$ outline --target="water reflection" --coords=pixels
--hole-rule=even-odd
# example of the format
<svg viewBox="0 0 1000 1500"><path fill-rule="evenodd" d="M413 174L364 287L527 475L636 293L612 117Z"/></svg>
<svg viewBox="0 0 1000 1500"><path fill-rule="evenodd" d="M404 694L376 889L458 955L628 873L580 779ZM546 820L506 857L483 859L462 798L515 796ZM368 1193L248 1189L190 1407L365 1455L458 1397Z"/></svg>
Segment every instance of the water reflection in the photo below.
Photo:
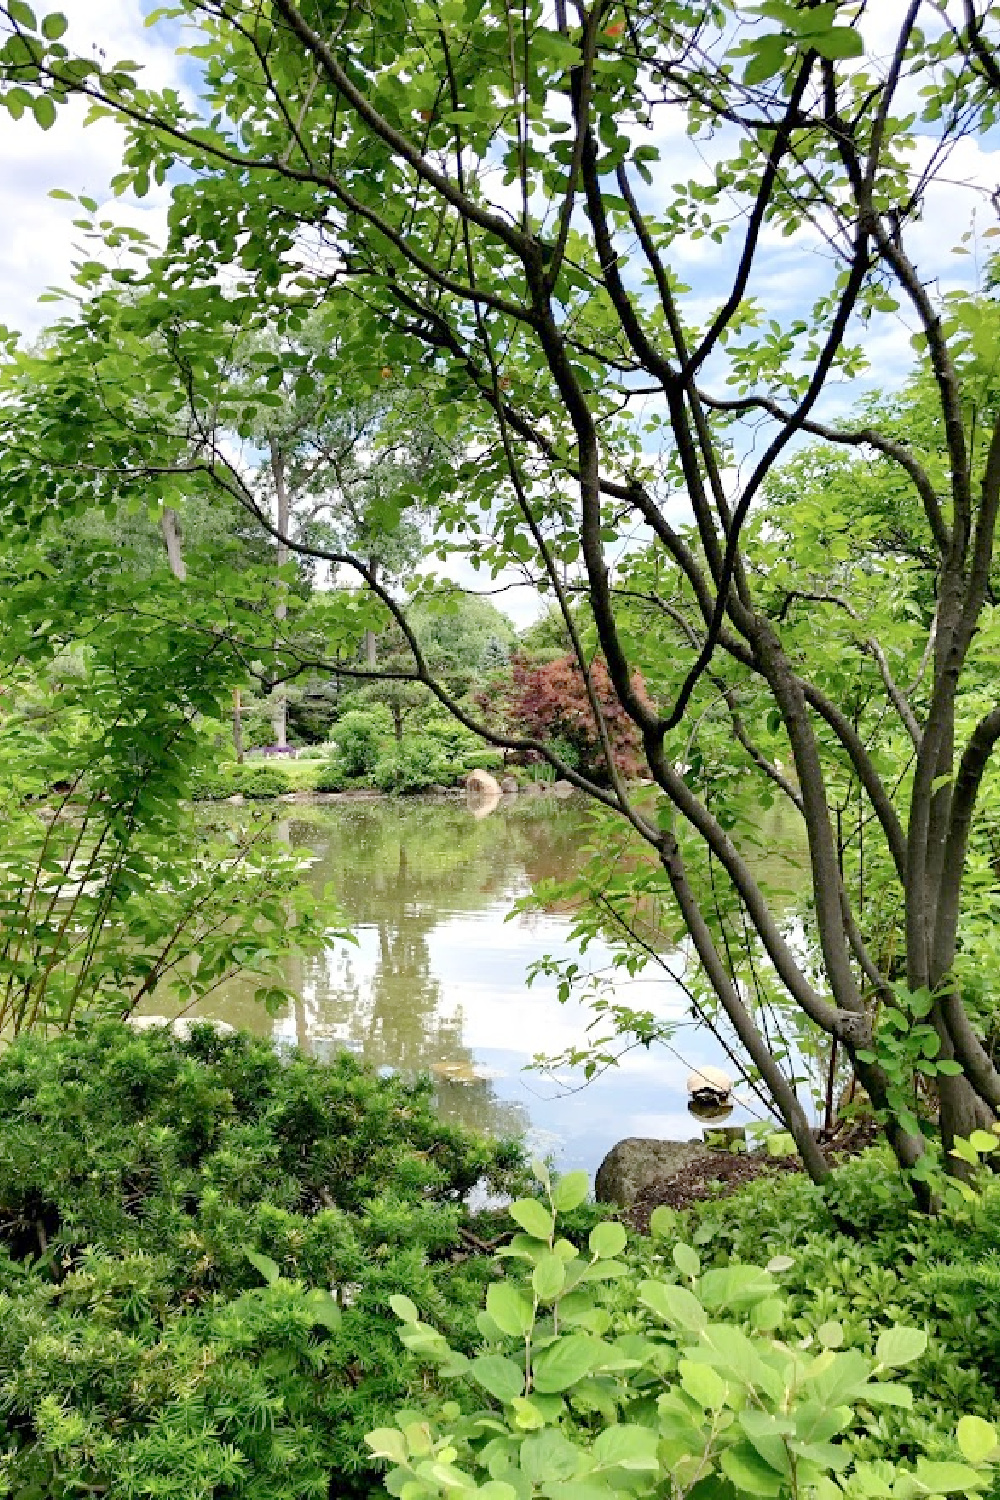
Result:
<svg viewBox="0 0 1000 1500"><path fill-rule="evenodd" d="M443 1115L495 1134L529 1133L534 1149L552 1152L563 1168L582 1166L592 1172L614 1141L629 1134L684 1139L700 1133L687 1108L687 1072L727 1062L715 1040L690 1021L685 995L659 971L636 981L627 1001L678 1023L673 1048L636 1049L589 1087L570 1069L556 1078L521 1071L536 1053L558 1054L584 1037L589 1015L578 1003L559 1004L554 979L525 986L526 968L540 956L575 957L568 915L554 912L508 918L514 903L539 879L570 876L579 866L590 819L585 803L524 797L477 821L462 802L341 802L298 808L285 833L292 846L310 849L315 859L308 876L318 890L331 883L358 943L333 945L320 958L292 961L286 980L298 998L288 1015L273 1023L253 1001L253 985L237 979L216 995L204 1012L325 1057L346 1045L378 1069L432 1074ZM611 949L595 941L582 961L596 972L607 966ZM748 1112L738 1103L733 1118L745 1121Z"/></svg>

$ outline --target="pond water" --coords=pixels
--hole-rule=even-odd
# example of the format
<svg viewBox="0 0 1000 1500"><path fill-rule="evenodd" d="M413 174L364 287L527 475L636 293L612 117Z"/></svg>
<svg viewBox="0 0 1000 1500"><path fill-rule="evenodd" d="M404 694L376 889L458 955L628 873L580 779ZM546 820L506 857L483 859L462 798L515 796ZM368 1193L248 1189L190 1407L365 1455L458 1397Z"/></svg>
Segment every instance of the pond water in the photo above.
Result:
<svg viewBox="0 0 1000 1500"><path fill-rule="evenodd" d="M286 980L298 999L287 1015L272 1020L252 998L253 985L236 979L201 1011L323 1057L345 1046L376 1068L433 1075L443 1116L498 1135L526 1133L531 1150L551 1156L561 1170L582 1167L592 1174L613 1142L629 1134L681 1140L700 1135L703 1127L687 1111L686 1081L690 1069L711 1064L732 1070L718 1041L691 1019L686 995L658 968L618 986L618 997L678 1023L669 1045L635 1049L589 1085L574 1070L524 1071L537 1053L556 1054L584 1038L589 1015L583 1004L558 1002L555 979L539 977L529 989L524 978L529 965L543 956L575 957L570 914L556 910L511 916L512 909L538 879L569 876L578 871L590 827L586 803L546 796L505 800L491 816L477 819L461 799L330 803L297 806L286 825L289 842L315 856L308 877L320 888L332 882L358 946L334 941L321 958L291 961ZM594 942L581 962L588 970L602 970L612 956L607 944ZM760 1117L760 1106L751 1098L752 1110L738 1104L728 1124Z"/></svg>

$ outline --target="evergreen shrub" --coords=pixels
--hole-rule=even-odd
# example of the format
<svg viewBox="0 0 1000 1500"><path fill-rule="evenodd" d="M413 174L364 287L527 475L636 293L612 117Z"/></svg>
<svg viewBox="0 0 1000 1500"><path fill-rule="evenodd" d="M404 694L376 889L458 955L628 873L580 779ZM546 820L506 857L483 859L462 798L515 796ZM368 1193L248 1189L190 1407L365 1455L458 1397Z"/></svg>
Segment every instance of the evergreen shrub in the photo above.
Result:
<svg viewBox="0 0 1000 1500"><path fill-rule="evenodd" d="M326 1066L294 1054L282 1060L266 1042L196 1027L189 1042L109 1023L53 1041L20 1040L0 1060L0 1414L0 1494L42 1500L97 1494L112 1500L175 1496L180 1500L276 1500L373 1494L377 1483L362 1436L406 1397L414 1366L399 1352L387 1299L401 1291L421 1300L460 1343L469 1341L486 1271L482 1256L455 1263L468 1189L484 1175L500 1187L515 1174L517 1148L481 1142L435 1119L429 1085L375 1078L347 1054Z"/></svg>
<svg viewBox="0 0 1000 1500"><path fill-rule="evenodd" d="M239 793L252 800L265 800L281 796L294 788L283 766L257 763L226 764L197 771L192 781L191 795L193 800L222 800Z"/></svg>

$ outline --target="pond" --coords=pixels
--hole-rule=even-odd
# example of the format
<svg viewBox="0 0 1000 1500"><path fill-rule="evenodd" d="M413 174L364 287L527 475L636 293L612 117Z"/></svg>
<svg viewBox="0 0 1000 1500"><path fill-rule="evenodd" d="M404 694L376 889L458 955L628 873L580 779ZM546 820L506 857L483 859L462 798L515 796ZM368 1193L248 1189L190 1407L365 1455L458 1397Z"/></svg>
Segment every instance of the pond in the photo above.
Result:
<svg viewBox="0 0 1000 1500"><path fill-rule="evenodd" d="M524 979L529 966L542 956L576 957L568 912L510 913L536 880L574 875L589 835L589 812L582 798L526 797L505 800L490 817L476 819L463 800L344 801L296 806L285 828L292 845L313 852L309 878L320 888L332 882L358 946L333 941L321 959L292 960L286 980L298 999L287 1015L272 1020L253 999L253 984L237 979L218 992L203 1012L323 1057L346 1046L377 1069L432 1074L442 1115L494 1134L526 1134L531 1151L551 1156L561 1170L582 1167L592 1174L613 1142L629 1134L682 1140L701 1135L702 1125L687 1112L688 1071L711 1064L732 1070L718 1041L692 1019L684 992L657 968L618 988L620 999L678 1023L670 1044L629 1051L620 1064L586 1085L581 1070L524 1071L536 1054L557 1054L584 1038L589 1015L582 1003L559 1003L553 978ZM612 954L607 943L594 942L581 963L590 970L603 970ZM760 1117L760 1106L751 1098L752 1110L738 1103L729 1124Z"/></svg>

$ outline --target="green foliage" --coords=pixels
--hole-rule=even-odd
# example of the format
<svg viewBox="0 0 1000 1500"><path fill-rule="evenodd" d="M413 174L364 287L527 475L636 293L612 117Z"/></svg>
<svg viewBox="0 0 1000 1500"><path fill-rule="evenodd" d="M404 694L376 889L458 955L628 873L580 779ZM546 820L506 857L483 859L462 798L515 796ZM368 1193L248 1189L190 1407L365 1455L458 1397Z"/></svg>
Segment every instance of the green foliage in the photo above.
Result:
<svg viewBox="0 0 1000 1500"><path fill-rule="evenodd" d="M191 793L193 800L221 800L237 794L253 800L266 800L275 798L291 791L293 786L283 766L250 761L242 764L232 763L197 771L192 778Z"/></svg>
<svg viewBox="0 0 1000 1500"><path fill-rule="evenodd" d="M373 769L372 780L380 790L401 794L420 792L435 784L447 784L455 778L445 749L437 738L427 735L406 736L401 744L389 746L383 750Z"/></svg>
<svg viewBox="0 0 1000 1500"><path fill-rule="evenodd" d="M343 775L350 778L371 775L381 753L391 738L392 722L388 710L382 705L374 705L370 708L350 710L339 719L333 728L332 741L335 747L335 760Z"/></svg>
<svg viewBox="0 0 1000 1500"><path fill-rule="evenodd" d="M728 1198L704 1202L686 1214L658 1208L651 1223L659 1238L635 1245L636 1271L656 1268L664 1244L681 1237L695 1246L704 1263L719 1267L746 1260L776 1266L786 1307L785 1337L816 1338L824 1328L843 1347L872 1357L891 1323L924 1329L929 1339L926 1353L907 1369L905 1379L913 1397L912 1408L885 1409L866 1424L854 1443L863 1462L898 1461L920 1450L941 1461L955 1459L954 1426L961 1412L990 1419L1000 1403L1000 1311L994 1293L1000 1259L1000 1181L986 1177L976 1198L955 1203L935 1218L916 1216L907 1202L888 1151L880 1148L840 1168L826 1194L800 1177L767 1178Z"/></svg>
<svg viewBox="0 0 1000 1500"><path fill-rule="evenodd" d="M0 1115L6 1123L0 1174L0 1397L5 1421L0 1493L24 1497L100 1493L114 1500L173 1495L189 1500L366 1495L374 1485L360 1436L405 1398L414 1363L397 1351L388 1296L404 1292L430 1307L459 1342L468 1342L483 1277L475 1264L451 1266L467 1190L484 1175L501 1186L518 1158L510 1149L478 1142L434 1119L429 1086L376 1079L346 1054L327 1067L294 1055L280 1058L267 1043L196 1028L190 1041L106 1025L45 1044L22 1039L0 1059Z"/></svg>
<svg viewBox="0 0 1000 1500"><path fill-rule="evenodd" d="M795 1323L782 1279L792 1260L776 1259L766 1268L736 1260L704 1268L698 1249L680 1239L652 1256L654 1274L638 1278L625 1258L627 1232L616 1222L599 1223L590 1233L586 1254L559 1233L559 1219L587 1193L586 1174L573 1173L555 1184L537 1167L547 1197L515 1201L510 1211L522 1230L504 1252L509 1274L489 1288L478 1325L486 1343L473 1359L455 1349L408 1296L393 1298L404 1346L438 1368L439 1378L471 1390L475 1408L434 1397L398 1414L395 1425L368 1433L368 1446L389 1463L388 1492L412 1500L473 1491L500 1500L609 1500L616 1495L688 1495L875 1497L911 1500L926 1494L972 1494L991 1486L990 1464L998 1455L997 1433L989 1422L968 1414L959 1429L957 1454L946 1459L919 1451L914 1465L870 1464L859 1455L860 1435L888 1413L910 1411L914 1393L900 1375L923 1360L929 1343L925 1330L897 1321L895 1307L870 1351L845 1346L841 1328L812 1307ZM654 1226L674 1240L670 1216Z"/></svg>

